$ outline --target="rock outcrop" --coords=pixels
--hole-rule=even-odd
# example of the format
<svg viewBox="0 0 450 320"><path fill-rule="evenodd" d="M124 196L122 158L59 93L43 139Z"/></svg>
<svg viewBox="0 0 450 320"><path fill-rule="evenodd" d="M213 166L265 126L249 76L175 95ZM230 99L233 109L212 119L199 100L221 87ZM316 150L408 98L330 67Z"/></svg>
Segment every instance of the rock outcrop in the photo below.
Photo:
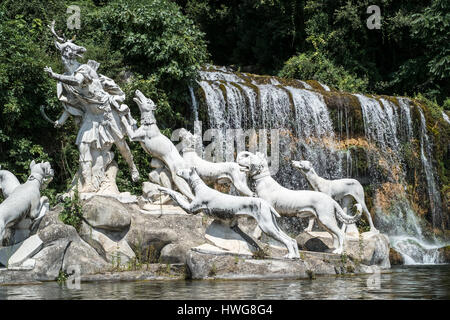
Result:
<svg viewBox="0 0 450 320"><path fill-rule="evenodd" d="M350 260L343 261L334 254L329 254L305 252L300 252L303 258L299 260L275 259L256 259L246 256L232 255L224 253L222 254L217 253L213 254L204 253L193 249L188 254L187 261L188 271L192 279L236 279L247 280L256 279L260 280L265 279L302 279L313 278L317 275L330 275L360 273L372 273L379 269L377 266L366 266L361 264L357 264Z"/></svg>
<svg viewBox="0 0 450 320"><path fill-rule="evenodd" d="M193 215L186 214L181 208L171 205L158 206L150 204L146 210L142 210L134 203L123 204L118 199L93 196L82 203L83 215L81 224L75 228L62 222L58 217L63 209L60 204L48 212L41 221L25 245L18 244L13 247L0 248L0 261L8 261L16 251L20 257L7 269L0 270L0 282L13 283L49 280L54 280L74 269L80 270L82 279L154 279L163 277L180 278L187 276L196 279L216 278L229 279L256 279L309 278L315 275L372 272L378 267L389 267L389 244L386 236L379 234L362 234L360 239L347 239L346 244L346 255L336 255L327 252L332 243L330 236L324 232L300 233L297 238L301 251L301 260L287 260L282 258L288 250L264 236L260 239L242 237L243 232L250 236L256 225L254 219L244 218L239 220L239 228L233 229L201 214Z"/></svg>
<svg viewBox="0 0 450 320"><path fill-rule="evenodd" d="M345 254L351 259L360 263L367 265L376 265L385 269L390 268L389 253L390 246L388 237L385 234L367 232L360 234L360 237L352 237L348 235L346 237L344 247ZM305 250L319 252L329 252L333 245L333 241L330 234L326 232L305 232L297 236L296 239L300 249Z"/></svg>

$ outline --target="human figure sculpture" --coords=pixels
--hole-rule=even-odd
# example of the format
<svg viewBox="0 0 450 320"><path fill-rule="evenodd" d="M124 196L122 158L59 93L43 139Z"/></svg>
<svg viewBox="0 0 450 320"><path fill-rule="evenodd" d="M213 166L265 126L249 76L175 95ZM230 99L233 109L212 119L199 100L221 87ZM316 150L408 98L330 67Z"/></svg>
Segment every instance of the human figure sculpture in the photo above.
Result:
<svg viewBox="0 0 450 320"><path fill-rule="evenodd" d="M159 185L165 187L172 190L171 174L166 168L163 162L156 158L152 158L150 166L154 168L149 174L149 181L144 181L142 188L143 193L141 199L145 201L140 205L142 209L146 209L147 204L167 204L172 201L168 195L161 193L158 189Z"/></svg>
<svg viewBox="0 0 450 320"><path fill-rule="evenodd" d="M268 166L267 160L262 153L253 154L244 150L237 155L237 162L242 168L247 171L255 186L257 196L267 201L283 216L298 216L302 218L311 217L315 218L321 227L328 231L332 235L334 248L333 253L340 254L343 252L344 244L344 235L337 224L336 217L342 222L346 224L355 223L361 216L362 209L360 204L356 204L357 212L356 216L350 216L346 214L336 201L324 193L315 191L299 190L290 190L281 186L271 177Z"/></svg>
<svg viewBox="0 0 450 320"><path fill-rule="evenodd" d="M195 137L190 132L183 128L179 133L183 147L181 152L184 159L190 167L195 167L202 180L208 183L212 183L221 180L231 181L234 186L242 195L249 196L253 196L253 193L247 185L247 176L245 172L243 172L238 164L234 162L223 162L215 163L204 160L200 157L197 154L193 148Z"/></svg>
<svg viewBox="0 0 450 320"><path fill-rule="evenodd" d="M173 181L179 191L190 199L193 199L193 195L186 181L182 178L176 175L177 171L188 167L171 140L162 134L157 126L155 117L153 112L156 108L155 104L152 100L147 98L138 90L136 90L134 100L137 104L141 113L141 125L139 128L135 129L130 125L126 117L122 115L122 122L126 129L129 137L131 141L139 141L144 150L150 155L157 158L162 161L169 170Z"/></svg>
<svg viewBox="0 0 450 320"><path fill-rule="evenodd" d="M81 123L76 141L80 154L79 158L81 178L80 192L98 192L104 190L113 193L118 193L117 185L107 174L107 170L113 161L114 153L110 150L114 143L127 163L131 171L133 181L139 181L139 173L133 161L133 157L125 139L125 131L121 123L121 117L127 120L130 127L136 123L130 114L129 108L124 104L119 104L124 101L125 95L112 79L97 73L99 63L89 60L87 64L81 64L75 59L82 56L86 49L58 36L54 30L54 20L50 28L57 39L55 43L57 49L61 52L62 60L65 70L65 74L55 74L49 66L44 69L50 77L58 81L57 86L57 95L64 108L64 112L58 120L53 123L56 128L62 126L70 116L74 116L77 122Z"/></svg>
<svg viewBox="0 0 450 320"><path fill-rule="evenodd" d="M371 232L378 232L374 225L370 214L365 203L364 196L364 190L361 184L356 179L344 179L328 180L318 176L310 161L292 161L293 166L301 171L313 189L316 191L322 192L330 196L337 201L342 201L343 210L347 213L353 203L353 199L362 206L363 211L369 223ZM311 231L314 223L314 218L310 218L306 231ZM350 225L344 224L342 226L342 230L344 233Z"/></svg>
<svg viewBox="0 0 450 320"><path fill-rule="evenodd" d="M54 173L49 162L36 164L34 160L30 164L31 173L26 183L17 185L18 179L12 179L10 174L0 173L3 177L8 176L7 180L2 179L1 186L5 199L0 205L0 241L4 238L6 229L20 223L23 219L28 218L35 220L40 219L48 211L49 207L48 198L44 196L40 197L40 190L48 184L53 177ZM11 188L14 184L15 188Z"/></svg>
<svg viewBox="0 0 450 320"><path fill-rule="evenodd" d="M195 195L192 202L188 202L183 196L175 191L159 186L159 190L168 194L185 210L189 213L194 214L202 211L209 216L226 221L230 221L230 226L236 226L238 217L241 216L249 216L254 218L264 233L276 240L284 244L288 250L288 254L285 257L290 259L299 258L298 246L296 241L287 235L278 227L276 219L279 215L273 207L263 199L251 197L234 196L220 192L207 186L199 176L195 168L178 170L177 175L188 181Z"/></svg>

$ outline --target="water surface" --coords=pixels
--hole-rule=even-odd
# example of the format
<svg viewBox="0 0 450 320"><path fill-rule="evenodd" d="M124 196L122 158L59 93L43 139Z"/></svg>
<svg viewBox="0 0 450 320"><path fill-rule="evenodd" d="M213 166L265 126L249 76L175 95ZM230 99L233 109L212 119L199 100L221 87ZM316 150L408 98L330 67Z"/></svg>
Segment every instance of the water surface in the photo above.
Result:
<svg viewBox="0 0 450 320"><path fill-rule="evenodd" d="M379 278L368 275L338 276L322 276L313 280L227 281L187 281L183 280L169 281L106 282L88 283L81 283L81 290L70 289L55 282L51 282L34 285L0 286L0 299L168 299L172 300L179 299L312 299L450 299L450 265L408 266L394 268L385 273L381 273Z"/></svg>

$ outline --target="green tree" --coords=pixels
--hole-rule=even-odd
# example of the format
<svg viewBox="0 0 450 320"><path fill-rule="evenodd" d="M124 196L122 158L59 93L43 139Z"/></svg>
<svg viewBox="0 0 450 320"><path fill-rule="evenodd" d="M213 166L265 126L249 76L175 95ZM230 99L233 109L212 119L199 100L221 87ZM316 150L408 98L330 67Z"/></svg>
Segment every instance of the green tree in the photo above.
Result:
<svg viewBox="0 0 450 320"><path fill-rule="evenodd" d="M282 66L283 62L301 49L304 42L303 21L303 1L293 0L225 0L212 1L204 0L176 0L184 9L186 14L194 20L206 34L208 42L208 49L215 63L222 65L234 65L255 73L273 73Z"/></svg>
<svg viewBox="0 0 450 320"><path fill-rule="evenodd" d="M81 62L93 59L100 62L99 72L112 78L126 91L128 104L135 116L139 120L138 109L132 100L135 90L139 88L159 105L156 115L163 131L169 135L170 129L186 124L190 106L187 84L194 78L198 69L207 59L206 45L202 34L191 20L183 16L178 6L169 0L124 1L58 0L34 0L27 2L4 0L0 4L0 163L3 168L10 170L23 177L28 175L28 164L32 159L50 160L55 170L55 179L46 191L48 195L65 190L78 167L78 152L74 143L77 130L73 121L69 121L62 129L56 129L44 120L39 110L40 105L47 106L50 117L56 119L62 110L56 95L56 83L43 72L44 66L49 66L58 73L63 72L59 51L55 49L52 35L47 27L55 19L57 32L69 38L74 38L76 43L85 46L88 50ZM81 9L81 30L66 30L67 9L68 5L78 5ZM121 168L118 178L119 188L135 191L141 187L132 183L123 160L118 154L117 159ZM137 143L130 143L137 164L144 176L149 170L149 158Z"/></svg>

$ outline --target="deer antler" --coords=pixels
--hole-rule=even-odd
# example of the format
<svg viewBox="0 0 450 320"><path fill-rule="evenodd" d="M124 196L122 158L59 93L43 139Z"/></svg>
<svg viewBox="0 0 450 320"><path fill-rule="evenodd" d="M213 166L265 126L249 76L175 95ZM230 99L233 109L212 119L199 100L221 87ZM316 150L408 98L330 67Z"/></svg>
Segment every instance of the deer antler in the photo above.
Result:
<svg viewBox="0 0 450 320"><path fill-rule="evenodd" d="M51 26L48 26L50 29L52 33L57 39L57 40L62 42L66 42L66 39L59 36L57 34L54 29L55 27L55 20L53 20L51 24Z"/></svg>

